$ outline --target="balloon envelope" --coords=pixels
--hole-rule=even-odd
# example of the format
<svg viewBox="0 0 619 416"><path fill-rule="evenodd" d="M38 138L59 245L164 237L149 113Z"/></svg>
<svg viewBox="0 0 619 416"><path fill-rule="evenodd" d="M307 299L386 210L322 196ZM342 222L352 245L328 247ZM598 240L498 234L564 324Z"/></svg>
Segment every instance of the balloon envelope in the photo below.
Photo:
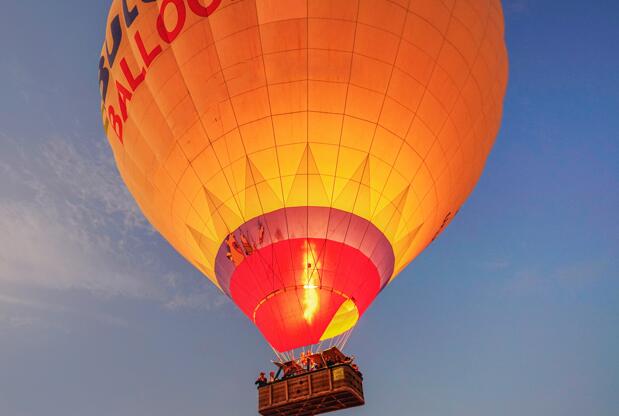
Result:
<svg viewBox="0 0 619 416"><path fill-rule="evenodd" d="M380 291L447 226L471 191L479 177L499 129L508 68L500 0L115 0L111 7L99 68L103 121L120 173L150 223L184 256L237 304L276 350L283 351L333 337L353 327Z"/></svg>

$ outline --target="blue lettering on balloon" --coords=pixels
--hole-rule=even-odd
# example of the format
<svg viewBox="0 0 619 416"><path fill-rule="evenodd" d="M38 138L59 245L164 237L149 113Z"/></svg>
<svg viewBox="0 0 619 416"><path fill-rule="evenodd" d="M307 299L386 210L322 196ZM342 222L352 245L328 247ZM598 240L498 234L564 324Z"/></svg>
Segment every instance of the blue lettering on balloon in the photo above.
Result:
<svg viewBox="0 0 619 416"><path fill-rule="evenodd" d="M123 11L126 27L129 28L135 20L139 14L139 12L137 6L135 6L130 10L129 10L127 2L127 0L122 0Z"/></svg>
<svg viewBox="0 0 619 416"><path fill-rule="evenodd" d="M113 67L122 39L122 32L119 15L117 15L112 21L110 25L110 29L112 37L113 43L112 51L110 53L108 45L106 40L106 49L109 67Z"/></svg>
<svg viewBox="0 0 619 416"><path fill-rule="evenodd" d="M107 93L109 81L109 69L105 65L105 58L101 55L99 66L99 83L101 96L103 101L105 101Z"/></svg>

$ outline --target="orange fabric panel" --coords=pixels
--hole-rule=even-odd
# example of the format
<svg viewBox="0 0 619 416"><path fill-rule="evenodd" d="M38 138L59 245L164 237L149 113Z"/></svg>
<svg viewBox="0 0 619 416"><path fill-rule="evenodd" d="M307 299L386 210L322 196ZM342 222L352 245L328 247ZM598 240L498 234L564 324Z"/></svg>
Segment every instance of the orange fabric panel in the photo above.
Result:
<svg viewBox="0 0 619 416"><path fill-rule="evenodd" d="M253 217L285 207L310 205L336 208L366 218L385 234L396 254L396 275L447 226L475 185L499 129L509 64L503 38L503 21L500 0L235 0L160 0L150 3L115 0L111 6L99 75L106 93L102 101L103 120L121 175L147 217L172 245L214 282L214 257L225 235ZM191 230L202 236L197 241Z"/></svg>

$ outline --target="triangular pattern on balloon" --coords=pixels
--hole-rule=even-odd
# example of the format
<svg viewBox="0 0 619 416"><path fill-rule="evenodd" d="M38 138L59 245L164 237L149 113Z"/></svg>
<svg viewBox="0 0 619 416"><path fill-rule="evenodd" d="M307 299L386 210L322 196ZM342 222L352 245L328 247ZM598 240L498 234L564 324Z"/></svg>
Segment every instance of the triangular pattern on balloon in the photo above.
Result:
<svg viewBox="0 0 619 416"><path fill-rule="evenodd" d="M218 238L223 238L238 226L244 222L239 214L237 210L232 209L220 200L211 192L205 187L203 187L204 196L206 197L214 227Z"/></svg>
<svg viewBox="0 0 619 416"><path fill-rule="evenodd" d="M348 180L336 197L333 206L352 212L362 217L367 218L370 214L370 187L371 181L369 156L366 156L357 167L353 175Z"/></svg>
<svg viewBox="0 0 619 416"><path fill-rule="evenodd" d="M289 206L307 205L324 206L328 206L330 202L314 158L314 156L309 146L306 145L298 165L297 170L286 198L286 204Z"/></svg>
<svg viewBox="0 0 619 416"><path fill-rule="evenodd" d="M258 167L252 160L252 156L246 157L245 170L246 179L245 180L246 185L245 194L245 219L253 218L257 215L253 215L259 210L255 207L255 203L259 205L260 214L272 211L282 206L283 202L281 195L281 183L279 188L272 186L276 183L280 183L280 180L268 180Z"/></svg>
<svg viewBox="0 0 619 416"><path fill-rule="evenodd" d="M402 214L410 189L410 185L409 185L399 193L397 197L383 208L382 210L372 217L372 222L381 228L385 234L390 238L394 238L398 231Z"/></svg>
<svg viewBox="0 0 619 416"><path fill-rule="evenodd" d="M424 223L421 223L403 236L403 237L397 240L395 244L393 244L393 248L396 258L402 258L405 253L409 251L413 244L413 242L417 236ZM396 263L396 267L398 266Z"/></svg>
<svg viewBox="0 0 619 416"><path fill-rule="evenodd" d="M193 227L187 224L187 227L194 241L200 250L202 256L202 262L207 263L208 267L212 269L211 259L215 258L216 250L218 244L214 241L210 239L203 233L197 230Z"/></svg>

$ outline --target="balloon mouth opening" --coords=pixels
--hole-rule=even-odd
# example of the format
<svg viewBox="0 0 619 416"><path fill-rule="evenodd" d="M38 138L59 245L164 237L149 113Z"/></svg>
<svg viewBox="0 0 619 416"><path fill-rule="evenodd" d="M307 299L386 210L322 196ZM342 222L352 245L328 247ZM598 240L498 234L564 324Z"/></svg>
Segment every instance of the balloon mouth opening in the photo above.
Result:
<svg viewBox="0 0 619 416"><path fill-rule="evenodd" d="M297 286L282 289L270 294L255 307L252 319L274 350L281 353L308 346L317 344L339 336L354 328L362 314L359 307L354 300L336 289L328 287L313 287L311 291L315 297L316 303L312 304L311 315L308 316L308 310L304 301L307 290L305 286ZM278 311L291 307L297 310L296 314L288 315L285 323L286 327L273 328L273 319L278 316ZM294 329L295 323L302 328L303 333L291 338L279 336L277 335L290 335Z"/></svg>
<svg viewBox="0 0 619 416"><path fill-rule="evenodd" d="M231 283L231 294L234 301L255 324L269 343L278 351L286 351L303 346L313 344L338 335L352 328L380 291L380 276L374 264L360 251L343 243L316 239L293 239L279 242L256 251L235 270ZM321 257L308 268L305 262L299 262L282 269L282 274L274 274L272 269L279 269L272 264L265 264L264 259L275 259L272 263L277 263L278 259L298 258L302 260L308 244L321 249Z"/></svg>
<svg viewBox="0 0 619 416"><path fill-rule="evenodd" d="M312 207L291 207L269 213L248 221L226 237L220 248L216 261L217 276L221 287L256 326L275 350L283 352L310 345L335 337L353 328L368 307L392 275L394 264L393 248L386 238L372 223L355 215L332 208Z"/></svg>

